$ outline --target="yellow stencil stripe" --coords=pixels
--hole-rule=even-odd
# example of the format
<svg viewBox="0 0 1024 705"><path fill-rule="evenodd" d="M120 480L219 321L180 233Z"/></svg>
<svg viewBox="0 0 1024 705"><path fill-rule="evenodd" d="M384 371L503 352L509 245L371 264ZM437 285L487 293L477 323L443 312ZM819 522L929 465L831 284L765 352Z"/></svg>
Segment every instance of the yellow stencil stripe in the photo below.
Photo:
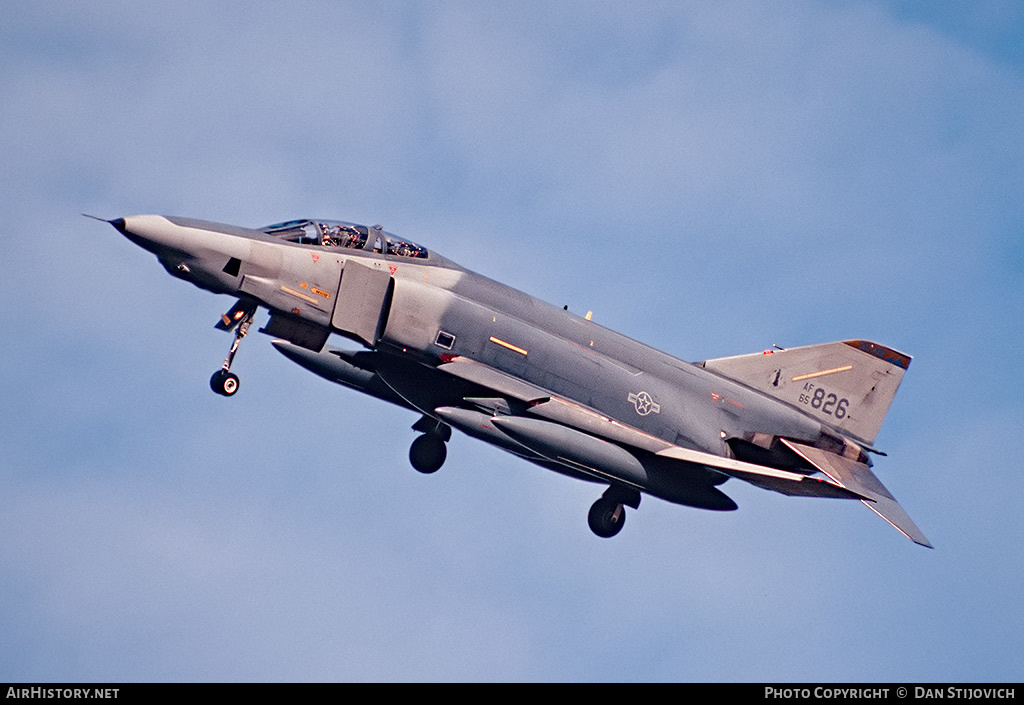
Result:
<svg viewBox="0 0 1024 705"><path fill-rule="evenodd" d="M494 343L525 356L528 354L528 351L498 338L491 336L489 340Z"/></svg>
<svg viewBox="0 0 1024 705"><path fill-rule="evenodd" d="M834 368L817 372L800 375L794 377L790 380L794 382L828 375L852 369L853 365L846 365L846 366Z"/></svg>
<svg viewBox="0 0 1024 705"><path fill-rule="evenodd" d="M311 303L317 303L316 299L307 295L284 286L279 287L285 292L292 295Z"/></svg>

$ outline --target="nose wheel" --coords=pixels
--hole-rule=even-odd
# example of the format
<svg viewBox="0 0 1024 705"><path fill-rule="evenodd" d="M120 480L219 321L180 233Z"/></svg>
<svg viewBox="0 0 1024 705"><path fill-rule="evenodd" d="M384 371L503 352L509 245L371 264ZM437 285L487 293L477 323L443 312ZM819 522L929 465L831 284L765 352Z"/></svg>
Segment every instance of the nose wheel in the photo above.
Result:
<svg viewBox="0 0 1024 705"><path fill-rule="evenodd" d="M211 376L210 383L211 389L216 393L225 396L232 396L238 391L239 383L239 379L237 375L225 369L220 369Z"/></svg>
<svg viewBox="0 0 1024 705"><path fill-rule="evenodd" d="M223 363L222 368L213 374L210 379L211 389L217 394L228 397L233 396L239 389L239 379L237 375L231 372L230 368L242 340L246 335L255 315L257 306L252 303L240 300L230 311L222 316L221 322L216 326L220 329L227 330L234 328L234 339L228 354Z"/></svg>

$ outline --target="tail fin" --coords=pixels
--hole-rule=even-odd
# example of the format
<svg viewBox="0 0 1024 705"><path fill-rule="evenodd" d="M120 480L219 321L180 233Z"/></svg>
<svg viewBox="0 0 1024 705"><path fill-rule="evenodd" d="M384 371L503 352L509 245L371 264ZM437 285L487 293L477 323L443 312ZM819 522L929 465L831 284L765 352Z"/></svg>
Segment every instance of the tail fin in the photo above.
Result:
<svg viewBox="0 0 1024 705"><path fill-rule="evenodd" d="M844 341L709 360L702 364L706 369L789 403L839 430L853 439L869 446L873 445L879 430L911 360L910 356L876 343L860 340Z"/></svg>

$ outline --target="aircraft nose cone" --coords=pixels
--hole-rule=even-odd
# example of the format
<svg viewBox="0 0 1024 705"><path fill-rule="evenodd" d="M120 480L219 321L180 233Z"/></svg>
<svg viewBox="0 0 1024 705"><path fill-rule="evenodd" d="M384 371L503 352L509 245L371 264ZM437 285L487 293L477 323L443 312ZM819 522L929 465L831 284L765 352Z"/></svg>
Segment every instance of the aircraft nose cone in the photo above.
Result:
<svg viewBox="0 0 1024 705"><path fill-rule="evenodd" d="M173 224L162 216L138 215L108 221L116 229L133 243L159 256L162 252L180 250L182 246L181 228Z"/></svg>
<svg viewBox="0 0 1024 705"><path fill-rule="evenodd" d="M135 244L147 250L154 251L154 242L136 229L129 229L126 218L118 218L113 220L109 221L112 226L129 240Z"/></svg>

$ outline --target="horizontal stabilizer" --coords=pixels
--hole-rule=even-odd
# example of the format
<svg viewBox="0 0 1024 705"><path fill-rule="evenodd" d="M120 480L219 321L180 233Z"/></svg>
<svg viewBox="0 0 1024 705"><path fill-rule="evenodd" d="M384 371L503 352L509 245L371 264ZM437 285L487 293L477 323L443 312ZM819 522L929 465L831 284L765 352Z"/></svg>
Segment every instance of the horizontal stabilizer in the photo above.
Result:
<svg viewBox="0 0 1024 705"><path fill-rule="evenodd" d="M933 547L920 530L866 464L815 448L781 438L783 443L835 482L847 489L862 496L865 505L917 544L931 548Z"/></svg>

